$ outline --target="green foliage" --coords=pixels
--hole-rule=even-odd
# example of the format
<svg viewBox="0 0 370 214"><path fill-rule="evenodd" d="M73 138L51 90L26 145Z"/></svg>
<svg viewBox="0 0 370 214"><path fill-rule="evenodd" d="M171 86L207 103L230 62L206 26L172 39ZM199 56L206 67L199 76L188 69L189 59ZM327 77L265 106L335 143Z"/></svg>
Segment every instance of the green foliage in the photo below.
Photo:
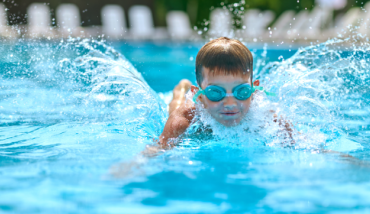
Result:
<svg viewBox="0 0 370 214"><path fill-rule="evenodd" d="M187 11L193 24L201 28L208 19L209 21L210 14L213 9L219 7L223 7L229 9L233 13L236 27L240 27L240 22L239 24L240 17L245 11L251 8L256 8L262 10L270 10L274 11L277 16L281 14L287 10L293 10L297 11L305 9L310 10L314 7L314 0L247 0L156 0L156 4L157 8L161 8L160 13L157 13L158 19L165 21L164 11L177 10ZM196 9L197 12L189 13L192 9Z"/></svg>
<svg viewBox="0 0 370 214"><path fill-rule="evenodd" d="M157 13L157 16L162 17L164 25L165 23L165 12L172 10L180 10L184 11L188 13L193 25L197 26L199 28L203 28L205 23L209 20L210 14L213 9L218 7L222 8L223 7L230 9L233 13L236 27L240 27L240 22L239 24L240 17L246 10L251 9L270 10L274 12L277 17L285 11L289 10L293 10L297 12L301 10L312 10L315 5L315 0L155 0L155 5L162 5L163 10L161 10L161 13ZM362 7L368 2L370 2L370 0L347 0L348 3L346 8L336 12L335 14L346 12L349 8L354 7ZM237 7L232 6L236 3L238 3Z"/></svg>
<svg viewBox="0 0 370 214"><path fill-rule="evenodd" d="M192 24L200 28L204 27L210 16L211 11L215 8L222 7L229 9L232 13L234 17L236 27L240 27L240 17L246 10L254 8L262 10L270 10L274 12L277 17L285 11L290 10L298 11L303 10L311 10L315 5L315 0L108 0L104 1L98 0L2 0L8 10L8 16L10 24L27 24L27 19L26 15L28 6L34 2L43 2L50 7L52 18L55 18L55 10L60 4L67 3L72 3L77 5L80 10L81 19L83 26L100 25L101 23L100 11L103 6L107 4L116 4L121 6L125 11L127 21L128 19L127 13L130 7L134 5L145 5L151 8L156 26L166 26L166 15L168 11L175 10L179 10L187 12ZM346 12L350 7L363 7L369 0L347 0L348 4L346 8L336 12L335 14Z"/></svg>

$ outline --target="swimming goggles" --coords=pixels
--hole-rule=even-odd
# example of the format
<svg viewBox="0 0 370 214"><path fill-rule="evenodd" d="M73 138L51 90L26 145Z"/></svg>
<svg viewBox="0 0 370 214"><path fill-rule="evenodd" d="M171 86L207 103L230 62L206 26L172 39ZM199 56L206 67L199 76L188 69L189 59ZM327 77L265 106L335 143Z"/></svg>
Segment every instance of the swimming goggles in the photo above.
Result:
<svg viewBox="0 0 370 214"><path fill-rule="evenodd" d="M225 89L219 86L211 85L207 87L203 90L200 87L198 92L194 95L193 99L194 103L197 103L196 99L202 94L204 95L210 100L214 102L218 102L222 100L226 97L234 96L236 99L241 100L247 100L252 94L256 90L264 91L268 96L276 96L276 94L274 93L265 91L262 86L254 86L248 83L247 83L237 86L233 89L231 95L230 93L226 93Z"/></svg>

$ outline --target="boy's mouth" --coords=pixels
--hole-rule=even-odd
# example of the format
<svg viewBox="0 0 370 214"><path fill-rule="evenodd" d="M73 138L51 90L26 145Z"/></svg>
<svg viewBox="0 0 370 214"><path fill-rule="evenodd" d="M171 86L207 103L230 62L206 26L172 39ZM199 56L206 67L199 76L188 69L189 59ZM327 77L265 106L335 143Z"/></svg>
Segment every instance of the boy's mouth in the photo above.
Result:
<svg viewBox="0 0 370 214"><path fill-rule="evenodd" d="M221 112L221 115L228 116L234 116L238 114L240 112Z"/></svg>

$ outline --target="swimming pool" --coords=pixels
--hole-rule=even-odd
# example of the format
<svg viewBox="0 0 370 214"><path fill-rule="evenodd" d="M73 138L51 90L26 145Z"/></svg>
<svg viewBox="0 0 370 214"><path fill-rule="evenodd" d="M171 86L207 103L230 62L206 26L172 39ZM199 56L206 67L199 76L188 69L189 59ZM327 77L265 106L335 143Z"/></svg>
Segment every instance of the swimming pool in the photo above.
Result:
<svg viewBox="0 0 370 214"><path fill-rule="evenodd" d="M294 50L258 46L249 48L254 54L256 75L268 89L278 93L278 97L270 100L260 95L257 107L266 109L267 104L292 121L294 125L302 134L297 135L297 144L292 146L282 146L280 138L274 135L273 125L267 126L257 133L235 133L231 130L216 127L212 138L199 138L185 137L177 148L150 159L137 158L138 154L160 134L167 117L166 104L171 96L169 92L181 78L188 78L194 82L194 61L201 44L113 43L109 45L96 41L75 41L53 43L39 42L21 42L1 45L0 108L0 210L6 213L196 213L323 212L369 212L370 206L369 158L369 75L368 45L351 46L351 41L333 41L320 45ZM109 169L118 163L130 163L131 159L141 163L123 178L117 178L109 173ZM322 153L322 149L332 149L355 157L346 157L338 153ZM255 107L254 123L258 123L260 115Z"/></svg>

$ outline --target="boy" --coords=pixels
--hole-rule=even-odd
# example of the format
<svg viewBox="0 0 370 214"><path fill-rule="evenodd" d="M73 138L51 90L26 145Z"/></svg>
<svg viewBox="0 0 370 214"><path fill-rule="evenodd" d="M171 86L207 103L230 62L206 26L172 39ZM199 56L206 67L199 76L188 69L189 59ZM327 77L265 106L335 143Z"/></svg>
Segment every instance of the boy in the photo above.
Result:
<svg viewBox="0 0 370 214"><path fill-rule="evenodd" d="M173 92L173 99L169 106L169 117L162 133L159 138L158 145L147 146L146 150L141 153L144 157L156 156L172 146L175 139L185 132L188 127L192 124L195 114L196 106L194 102L186 102L185 93L190 89L193 96L192 100L202 105L214 119L224 126L231 127L239 124L249 111L255 89L264 90L259 85L258 79L252 83L253 77L253 58L251 52L240 41L223 37L211 41L202 47L196 58L196 78L199 88L193 85L187 80L182 80L175 88ZM133 174L131 170L134 168L139 169L142 164L146 160L140 159L126 163L122 163L111 168L111 173L116 177L125 177ZM288 145L294 144L293 136L291 126L288 122L282 119L277 119L277 115L274 115L274 122L277 122L281 129ZM323 150L324 153L335 153L337 152ZM270 93L266 92L267 96Z"/></svg>
<svg viewBox="0 0 370 214"><path fill-rule="evenodd" d="M174 97L170 104L169 111L170 115L163 131L159 138L159 143L162 148L166 148L171 145L167 144L171 139L175 139L187 130L193 121L195 114L195 102L201 103L211 116L217 121L223 125L228 127L238 125L242 119L248 112L253 96L254 89L263 89L259 85L258 79L252 85L253 75L253 56L246 46L237 40L222 37L211 41L202 47L196 58L196 78L199 88L195 86L191 86L190 82L186 80L181 81L179 85L174 89ZM193 102L185 102L185 93L190 88L193 95ZM291 131L287 123L285 128Z"/></svg>

